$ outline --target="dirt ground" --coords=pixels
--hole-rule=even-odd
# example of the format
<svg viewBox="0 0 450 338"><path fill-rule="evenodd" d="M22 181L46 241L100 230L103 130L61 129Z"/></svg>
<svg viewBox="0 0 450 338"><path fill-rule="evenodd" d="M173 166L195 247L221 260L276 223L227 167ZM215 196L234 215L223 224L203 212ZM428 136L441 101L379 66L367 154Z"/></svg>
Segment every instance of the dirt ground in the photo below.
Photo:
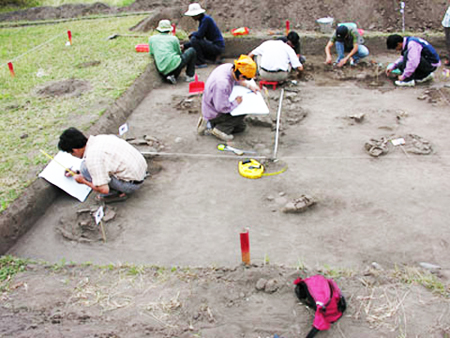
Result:
<svg viewBox="0 0 450 338"><path fill-rule="evenodd" d="M41 265L31 265L26 273L17 275L12 284L12 291L1 295L0 336L20 338L88 337L93 338L137 338L144 337L167 338L171 337L188 338L202 337L209 338L221 337L271 338L277 335L284 338L305 337L311 326L314 312L297 301L293 289L293 280L299 276L315 272L269 265L227 268L216 267L171 269L130 267L118 268L111 267L99 268L85 266L45 267ZM316 337L387 337L446 337L450 334L449 303L447 299L432 293L421 286L409 285L401 280L408 276L398 271L388 271L371 268L362 273L346 273L335 279L347 297L349 307L343 318L328 331L320 333Z"/></svg>
<svg viewBox="0 0 450 338"><path fill-rule="evenodd" d="M344 317L328 332L320 333L317 337L450 337L450 275L449 182L448 177L450 137L446 129L450 119L450 89L443 86L448 80L439 69L434 82L410 88L395 88L381 70L396 54L370 55L366 63L355 68L334 69L324 65L322 56L308 54L305 75L284 86L277 162L263 161L269 173L288 167L284 173L253 180L238 175L238 161L244 158L217 150L218 140L210 136L197 136L195 128L199 115L199 99L188 95L188 84L181 81L175 86L165 84L151 91L127 121L130 128L127 137L142 151L148 153L151 176L139 191L124 203L107 207L104 222L107 240L105 244L90 214L99 207L92 194L83 205L64 193L37 223L7 254L55 263L52 267L34 263L10 281L10 290L0 295L0 337L233 337L264 338L278 335L285 338L307 336L314 314L296 300L292 283L296 277L322 273L334 276L347 299L349 307ZM398 2L384 1L370 4L347 1L344 8L335 1L286 3L261 2L237 12L228 2L209 1L207 7L225 29L241 26L276 27L288 17L296 29L316 29L314 18L331 15L341 22L360 17L358 23L367 29L390 31L399 30ZM255 151L258 156L274 157L276 115L280 102L281 88L269 89L270 116L249 118L248 129L230 144L237 148ZM407 27L419 31L429 28L438 30L446 5L445 1L407 2ZM301 195L311 195L317 203L301 214L283 213L282 208ZM249 228L252 267L241 267L239 232ZM162 4L137 2L140 10L158 9ZM204 82L214 66L197 71ZM406 145L394 146L390 140L405 138ZM170 2L174 5L187 7L187 2ZM375 158L377 147L384 153ZM62 261L82 264L61 265ZM103 267L90 266L86 261Z"/></svg>
<svg viewBox="0 0 450 338"><path fill-rule="evenodd" d="M5 298L2 319L10 329L4 331L5 337L76 336L80 332L89 337L197 337L271 337L277 334L285 338L306 335L313 315L296 302L291 283L299 275L306 276L328 267L345 269L338 281L350 301L349 314L324 337L447 337L450 333L449 300L410 282L418 278L399 277L397 267L408 266L419 271L432 270L438 283L448 290L450 278L448 211L448 131L450 90L443 86L447 80L439 69L434 83L408 88L395 88L377 64L386 64L395 54L374 55L356 68L335 69L324 65L322 57L309 55L304 76L285 85L281 113L281 130L276 163L266 162L268 173L288 167L285 173L253 180L239 176L237 168L239 156L217 150L218 140L210 136L197 136L195 128L199 113L198 98L188 96L188 84L181 81L175 86L165 84L150 93L128 119L130 130L127 136L144 153L161 152L160 156L148 155L152 175L139 192L124 203L107 207L106 244L88 212L99 208L92 196L82 205L64 194L41 219L8 253L57 263L63 259L68 262L102 264L138 264L187 267L188 272L153 280L155 272L129 276L125 273L110 273L75 267L56 274L38 267L13 281L19 286ZM276 114L280 103L281 88L270 89L270 117L250 118L248 129L230 144L237 148L256 151L258 156L273 158ZM239 233L249 227L252 263L258 265L248 269L238 267L241 261ZM297 214L282 213L286 203L304 194L311 196L318 202L304 212ZM378 157L370 156L367 145L401 137L408 141L401 147L386 143L385 153ZM273 293L255 289L260 278L277 281L281 287ZM198 71L201 81L206 79L213 66ZM34 295L32 305L23 305L28 294ZM62 291L53 292L59 283Z"/></svg>

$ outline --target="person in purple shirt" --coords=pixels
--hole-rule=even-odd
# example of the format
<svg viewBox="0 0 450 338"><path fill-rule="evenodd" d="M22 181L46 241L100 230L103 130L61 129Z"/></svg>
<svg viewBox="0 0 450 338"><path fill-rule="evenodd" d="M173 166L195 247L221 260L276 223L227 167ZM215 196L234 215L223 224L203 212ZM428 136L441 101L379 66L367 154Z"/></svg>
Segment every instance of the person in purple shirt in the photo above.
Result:
<svg viewBox="0 0 450 338"><path fill-rule="evenodd" d="M211 73L206 82L202 100L202 115L199 120L197 126L197 131L199 135L212 135L223 141L231 141L234 137L232 134L241 132L245 130L246 126L244 119L246 115L232 116L230 113L243 101L241 96L230 102L229 97L232 92L234 85L241 85L255 92L259 90L255 83L247 81L252 79L256 74L256 64L251 58L246 55L241 55L239 59L234 61L234 64L227 63L219 66Z"/></svg>
<svg viewBox="0 0 450 338"><path fill-rule="evenodd" d="M386 75L389 76L393 70L397 69L401 71L401 75L398 76L398 80L394 82L396 86L413 87L417 83L423 83L432 80L434 76L433 72L441 65L441 62L438 54L431 44L422 38L414 37L403 37L397 34L392 34L387 39L387 48L401 51L401 57L396 61L388 66L386 70Z"/></svg>
<svg viewBox="0 0 450 338"><path fill-rule="evenodd" d="M223 52L225 48L224 39L220 30L213 19L209 16L205 14L205 10L197 3L193 3L189 5L188 11L184 14L191 17L200 23L197 31L190 34L189 37L189 42L185 43L182 48L187 49L192 47L196 50L197 56L197 68L203 68L207 66L205 61L209 60L216 63Z"/></svg>

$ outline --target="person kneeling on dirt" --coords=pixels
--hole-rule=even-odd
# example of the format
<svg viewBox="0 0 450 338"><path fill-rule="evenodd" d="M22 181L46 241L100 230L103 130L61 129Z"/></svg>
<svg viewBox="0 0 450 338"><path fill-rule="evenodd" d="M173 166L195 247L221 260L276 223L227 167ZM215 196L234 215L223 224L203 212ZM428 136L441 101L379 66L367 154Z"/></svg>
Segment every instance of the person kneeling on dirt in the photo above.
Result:
<svg viewBox="0 0 450 338"><path fill-rule="evenodd" d="M403 73L397 77L398 79L394 85L411 87L415 86L415 83L423 83L432 80L434 76L433 72L440 66L441 62L438 54L430 43L420 38L414 37L403 37L397 34L393 34L388 37L386 42L388 49L394 49L400 52L402 56L387 68L386 75L389 76L395 68L399 70Z"/></svg>
<svg viewBox="0 0 450 338"><path fill-rule="evenodd" d="M75 174L74 178L78 183L87 185L95 191L101 193L97 196L97 200L106 202L113 202L125 200L128 194L132 193L139 189L147 175L147 162L140 152L130 144L114 135L103 135L84 137L86 136L77 129L72 127L63 132L60 137L58 145L59 149L83 160L80 168L80 172Z"/></svg>
<svg viewBox="0 0 450 338"><path fill-rule="evenodd" d="M325 64L332 64L331 47L336 43L336 51L338 55L336 62L337 67L343 67L346 63L350 61L350 65L354 65L358 63L360 59L369 56L369 49L364 44L364 40L357 28L356 24L352 23L344 23L339 25L325 47L326 59ZM345 52L349 52L347 56L345 56Z"/></svg>
<svg viewBox="0 0 450 338"><path fill-rule="evenodd" d="M287 79L292 68L296 69L299 75L303 70L303 66L300 62L298 57L289 41L285 43L281 40L270 40L264 42L259 46L249 53L249 57L254 58L252 57L256 56L259 75L262 80L271 81L282 82Z"/></svg>
<svg viewBox="0 0 450 338"><path fill-rule="evenodd" d="M194 80L195 71L196 53L195 48L189 48L184 51L184 53L181 52L180 43L177 37L169 34L173 29L169 20L161 20L156 29L161 33L156 35L151 36L149 40L149 45L150 55L154 58L157 70L168 82L175 84L183 68L186 67L186 82L190 82Z"/></svg>
<svg viewBox="0 0 450 338"><path fill-rule="evenodd" d="M196 66L199 68L203 68L207 67L206 61L209 60L215 63L218 62L218 59L225 49L225 44L224 39L220 30L213 19L209 16L205 14L205 10L197 3L193 3L189 5L188 11L184 15L192 17L192 18L200 23L197 31L190 34L189 37L190 41L182 46L185 49L192 47L197 51L197 59Z"/></svg>
<svg viewBox="0 0 450 338"><path fill-rule="evenodd" d="M285 36L277 38L277 40L281 40L283 41L293 48L299 60L302 65L305 64L306 60L305 56L301 54L300 36L294 31L291 31Z"/></svg>
<svg viewBox="0 0 450 338"><path fill-rule="evenodd" d="M260 90L255 84L248 81L255 77L256 73L256 65L254 61L246 55L241 55L239 59L234 61L234 64L227 63L217 67L210 75L206 82L202 100L202 115L198 121L197 130L198 134L203 135L213 135L223 141L230 141L234 138L232 134L241 132L245 130L246 126L244 119L246 115L233 116L230 114L242 101L242 96L238 96L233 102L228 101L234 85L241 85L255 92Z"/></svg>

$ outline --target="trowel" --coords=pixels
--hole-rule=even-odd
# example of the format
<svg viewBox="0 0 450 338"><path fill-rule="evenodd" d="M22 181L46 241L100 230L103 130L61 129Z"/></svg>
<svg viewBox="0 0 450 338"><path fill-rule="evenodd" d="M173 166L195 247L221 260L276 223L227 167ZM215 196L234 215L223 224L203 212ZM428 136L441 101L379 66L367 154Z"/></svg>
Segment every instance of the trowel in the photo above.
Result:
<svg viewBox="0 0 450 338"><path fill-rule="evenodd" d="M256 154L256 152L254 151L248 151L239 149L223 144L218 144L217 149L221 151L228 151L240 156L244 154Z"/></svg>

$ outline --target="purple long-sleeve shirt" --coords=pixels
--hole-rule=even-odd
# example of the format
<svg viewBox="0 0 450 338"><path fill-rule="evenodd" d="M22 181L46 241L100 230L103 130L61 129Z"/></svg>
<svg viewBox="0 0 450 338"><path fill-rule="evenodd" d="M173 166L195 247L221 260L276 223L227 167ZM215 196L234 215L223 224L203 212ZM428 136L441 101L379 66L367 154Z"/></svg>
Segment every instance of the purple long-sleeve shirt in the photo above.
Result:
<svg viewBox="0 0 450 338"><path fill-rule="evenodd" d="M422 50L423 48L421 44L411 39L408 44L407 51L407 62L405 68L401 77L401 80L408 78L414 73L420 63ZM398 64L402 62L403 56L396 60L394 66L394 70L398 65ZM406 48L407 38L403 38L403 45L402 49ZM441 66L439 61L437 64L431 64L432 66L437 67Z"/></svg>
<svg viewBox="0 0 450 338"><path fill-rule="evenodd" d="M218 67L211 73L206 82L202 100L202 111L203 117L207 120L213 119L219 116L219 114L227 114L237 107L238 103L236 101L230 102L229 98L235 84L238 84L234 78L231 71L233 64L223 64Z"/></svg>

